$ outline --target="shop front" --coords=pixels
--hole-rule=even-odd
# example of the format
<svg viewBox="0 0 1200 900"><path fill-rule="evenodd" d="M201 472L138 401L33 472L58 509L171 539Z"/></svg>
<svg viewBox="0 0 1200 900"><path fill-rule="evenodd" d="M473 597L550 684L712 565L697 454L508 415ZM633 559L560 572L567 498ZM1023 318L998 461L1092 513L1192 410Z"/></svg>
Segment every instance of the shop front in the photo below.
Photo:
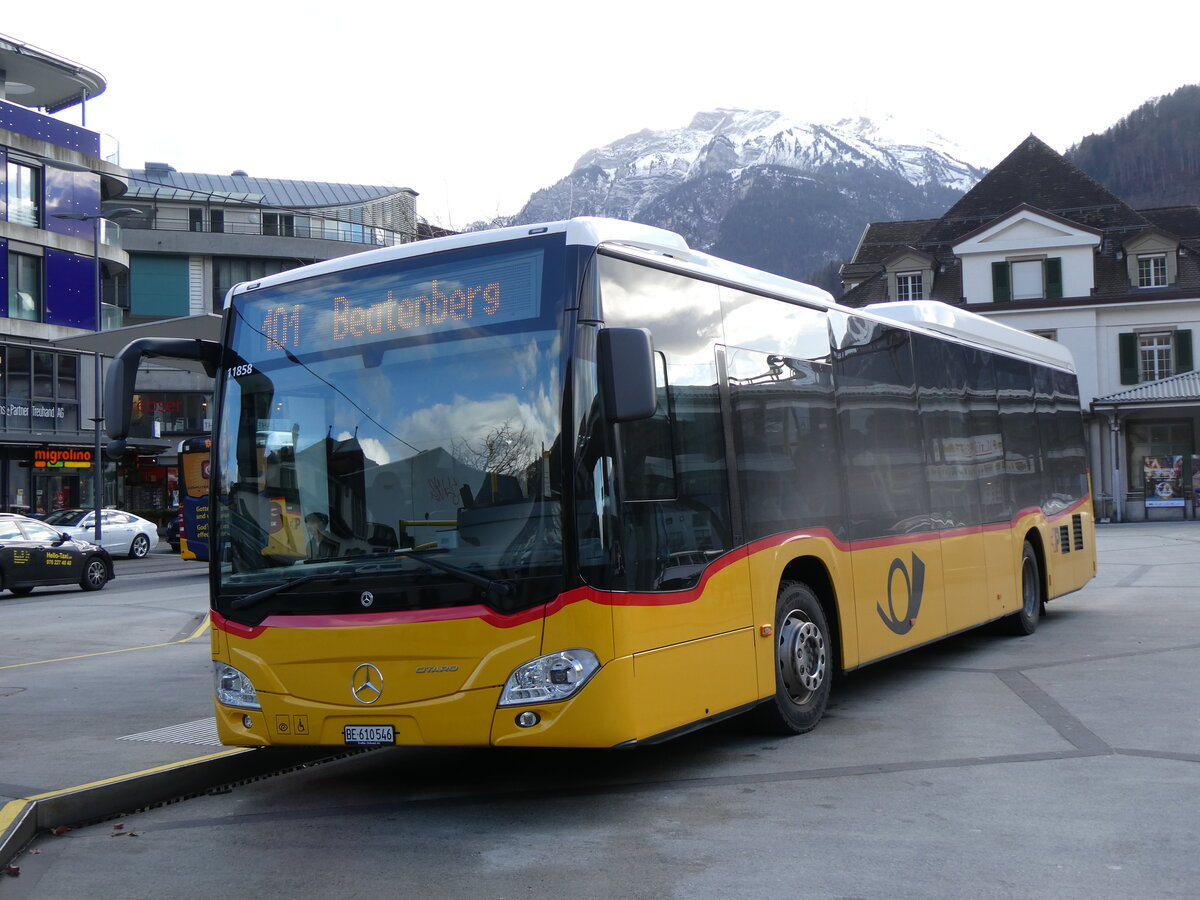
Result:
<svg viewBox="0 0 1200 900"><path fill-rule="evenodd" d="M95 485L94 451L92 447L51 444L39 446L10 445L0 445L0 484L5 500L5 511L42 515L61 508L90 507L95 503Z"/></svg>
<svg viewBox="0 0 1200 900"><path fill-rule="evenodd" d="M1113 515L1116 521L1200 520L1200 445L1196 442L1200 429L1200 372L1193 371L1152 382L1092 401L1092 411L1108 420L1110 441L1105 454L1109 471L1101 473L1105 482L1115 485Z"/></svg>

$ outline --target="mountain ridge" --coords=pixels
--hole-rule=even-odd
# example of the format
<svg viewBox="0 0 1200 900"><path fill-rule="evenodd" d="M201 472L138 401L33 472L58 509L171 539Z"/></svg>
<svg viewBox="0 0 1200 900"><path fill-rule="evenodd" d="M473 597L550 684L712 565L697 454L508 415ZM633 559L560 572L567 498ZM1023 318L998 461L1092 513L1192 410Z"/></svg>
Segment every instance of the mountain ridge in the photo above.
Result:
<svg viewBox="0 0 1200 900"><path fill-rule="evenodd" d="M533 194L517 214L471 225L469 230L595 215L629 219L677 231L695 248L840 292L839 266L850 258L868 222L940 219L988 170L967 163L959 146L927 128L910 132L889 116L843 118L831 124L800 123L775 111L717 108L696 113L685 127L665 130L642 129L582 154L569 174ZM1200 204L1200 85L1192 84L1148 101L1099 135L1088 135L1063 155L1135 209Z"/></svg>
<svg viewBox="0 0 1200 900"><path fill-rule="evenodd" d="M535 193L516 215L473 227L532 223L586 215L609 216L665 227L683 234L691 246L797 279L830 281L828 273L818 274L849 255L866 222L883 217L920 218L939 214L986 172L964 160L954 144L931 131L896 139L888 133L899 123L859 117L828 124L802 123L775 111L719 108L696 113L686 127L663 130L643 129L582 154L569 174Z"/></svg>

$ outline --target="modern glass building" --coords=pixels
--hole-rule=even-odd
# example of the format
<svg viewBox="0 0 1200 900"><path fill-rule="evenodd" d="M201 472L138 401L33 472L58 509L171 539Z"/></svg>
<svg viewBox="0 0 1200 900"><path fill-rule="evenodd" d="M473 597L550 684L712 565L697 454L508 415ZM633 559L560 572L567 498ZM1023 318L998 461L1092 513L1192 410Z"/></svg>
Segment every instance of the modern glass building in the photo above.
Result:
<svg viewBox="0 0 1200 900"><path fill-rule="evenodd" d="M106 89L101 74L48 52L0 35L0 498L2 509L45 513L57 507L94 504L97 487L94 481L95 411L94 404L95 362L93 355L57 345L58 340L94 333L119 323L121 317L113 301L116 286L128 279L129 259L119 245L120 227L100 217L127 191L125 172L103 155L101 134L57 119L50 113L81 106ZM113 497L112 474L105 499Z"/></svg>
<svg viewBox="0 0 1200 900"><path fill-rule="evenodd" d="M106 90L106 80L94 70L0 34L0 273L5 297L0 312L0 508L43 513L64 505L93 506L94 400L94 353L106 360L138 336L214 336L225 293L234 284L312 262L443 233L418 219L412 188L259 178L238 170L228 175L180 172L165 163L146 162L142 169L121 169L117 155L100 149L116 142L54 116L63 111L86 123L86 102ZM163 519L178 500L177 447L184 439L208 433L211 381L202 372L147 364L139 375L129 452L122 460L106 462L105 503ZM97 259L102 304L96 305Z"/></svg>

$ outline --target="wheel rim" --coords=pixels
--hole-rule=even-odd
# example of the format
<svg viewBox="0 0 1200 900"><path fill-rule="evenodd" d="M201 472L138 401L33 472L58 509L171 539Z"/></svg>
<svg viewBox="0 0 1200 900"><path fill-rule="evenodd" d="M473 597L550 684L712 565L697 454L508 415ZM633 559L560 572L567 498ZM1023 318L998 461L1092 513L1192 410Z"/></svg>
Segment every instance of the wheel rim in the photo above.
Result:
<svg viewBox="0 0 1200 900"><path fill-rule="evenodd" d="M98 587L103 585L105 580L105 574L103 562L96 560L89 564L87 571L87 577L88 583L94 587Z"/></svg>
<svg viewBox="0 0 1200 900"><path fill-rule="evenodd" d="M814 693L820 688L826 676L826 650L824 637L819 628L800 610L792 610L784 618L780 628L777 649L777 660L780 674L784 687L794 703L801 705L809 701Z"/></svg>
<svg viewBox="0 0 1200 900"><path fill-rule="evenodd" d="M133 541L132 555L139 558L143 557L148 553L149 545L149 539L144 535L137 535Z"/></svg>
<svg viewBox="0 0 1200 900"><path fill-rule="evenodd" d="M1038 600L1039 594L1036 569L1032 560L1027 557L1023 560L1022 572L1023 613L1030 618L1037 613Z"/></svg>

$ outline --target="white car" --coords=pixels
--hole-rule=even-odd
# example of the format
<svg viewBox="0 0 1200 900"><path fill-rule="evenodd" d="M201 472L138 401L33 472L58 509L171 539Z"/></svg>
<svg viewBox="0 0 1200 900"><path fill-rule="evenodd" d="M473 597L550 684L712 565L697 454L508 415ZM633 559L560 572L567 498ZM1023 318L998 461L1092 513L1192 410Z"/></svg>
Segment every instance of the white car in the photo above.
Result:
<svg viewBox="0 0 1200 900"><path fill-rule="evenodd" d="M101 538L99 543L112 554L141 559L159 544L158 528L155 523L130 513L114 509L102 509ZM57 530L72 536L82 537L95 543L95 511L91 509L62 509L51 513L42 520Z"/></svg>

